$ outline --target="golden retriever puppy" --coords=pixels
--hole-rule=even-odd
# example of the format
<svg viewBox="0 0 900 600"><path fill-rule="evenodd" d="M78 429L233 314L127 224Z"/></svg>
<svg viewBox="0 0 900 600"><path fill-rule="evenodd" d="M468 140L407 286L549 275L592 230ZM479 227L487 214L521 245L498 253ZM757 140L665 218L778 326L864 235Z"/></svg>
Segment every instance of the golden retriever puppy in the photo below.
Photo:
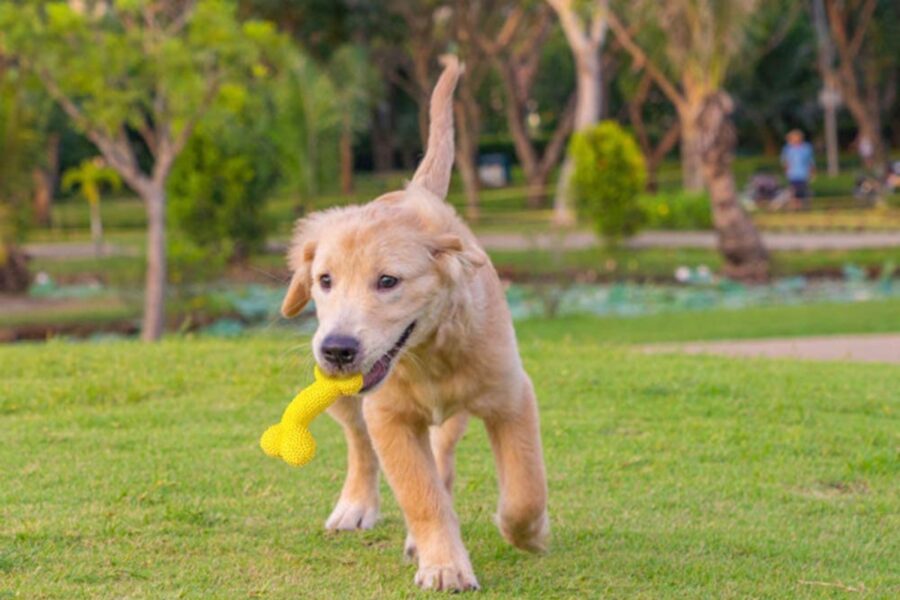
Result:
<svg viewBox="0 0 900 600"><path fill-rule="evenodd" d="M419 563L414 582L422 588L455 591L479 588L451 501L455 446L464 431L469 414L479 417L486 423L499 475L500 496L497 521L501 534L513 545L531 551L543 551L549 534L546 481L540 438L538 410L532 385L521 363L511 319L497 273L472 233L445 201L454 157L452 96L462 69L456 58L448 57L430 103L431 124L425 157L405 190L388 193L365 205L330 209L299 220L288 257L293 273L281 310L286 317L295 316L312 297L319 322L312 344L316 362L331 374L363 372L365 385L359 397L342 399L329 410L344 428L348 443L348 473L338 502L325 527L336 530L372 528L379 514L378 475L380 464L402 509L408 529L405 553Z"/></svg>

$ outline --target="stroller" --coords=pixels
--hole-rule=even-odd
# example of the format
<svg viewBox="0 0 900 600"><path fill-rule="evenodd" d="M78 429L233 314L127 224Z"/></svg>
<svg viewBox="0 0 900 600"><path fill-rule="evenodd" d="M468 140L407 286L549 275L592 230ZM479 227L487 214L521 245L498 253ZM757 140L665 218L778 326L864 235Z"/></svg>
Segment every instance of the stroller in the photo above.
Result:
<svg viewBox="0 0 900 600"><path fill-rule="evenodd" d="M785 209L792 203L793 195L789 187L783 186L778 176L767 172L756 172L749 180L741 196L742 202L747 209L751 211L761 210L778 211Z"/></svg>
<svg viewBox="0 0 900 600"><path fill-rule="evenodd" d="M855 199L861 204L868 207L874 206L882 202L885 196L892 193L900 188L900 161L895 161L888 165L884 175L880 177L870 174L866 174L859 176L856 180L853 194Z"/></svg>

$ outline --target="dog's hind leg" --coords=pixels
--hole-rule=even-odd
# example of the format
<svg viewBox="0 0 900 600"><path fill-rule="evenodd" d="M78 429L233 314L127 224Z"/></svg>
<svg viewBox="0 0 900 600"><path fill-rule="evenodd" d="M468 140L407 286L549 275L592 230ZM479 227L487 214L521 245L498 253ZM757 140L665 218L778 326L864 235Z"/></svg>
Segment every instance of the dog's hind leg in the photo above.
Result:
<svg viewBox="0 0 900 600"><path fill-rule="evenodd" d="M438 473L443 484L448 493L452 496L452 490L455 477L455 450L458 442L466 430L469 418L468 413L459 412L439 426L430 427L429 433L430 443L437 467ZM414 538L408 531L404 547L404 554L409 560L414 560L418 556Z"/></svg>
<svg viewBox="0 0 900 600"><path fill-rule="evenodd" d="M344 431L348 446L348 471L339 499L325 525L328 530L343 530L372 529L379 516L378 475L379 471L378 459L373 448L362 412L361 397L346 397L335 402L328 410L329 414L340 423Z"/></svg>
<svg viewBox="0 0 900 600"><path fill-rule="evenodd" d="M430 443L436 462L439 474L446 489L451 496L455 475L455 452L457 444L467 428L469 415L464 412L459 412L445 421L442 425L430 428Z"/></svg>
<svg viewBox="0 0 900 600"><path fill-rule="evenodd" d="M515 396L508 398L503 411L484 418L497 465L500 494L497 523L503 537L516 547L533 552L545 551L549 535L549 522L547 512L547 491L545 470L542 453L538 411L535 395L530 380L523 374L522 384L509 392Z"/></svg>

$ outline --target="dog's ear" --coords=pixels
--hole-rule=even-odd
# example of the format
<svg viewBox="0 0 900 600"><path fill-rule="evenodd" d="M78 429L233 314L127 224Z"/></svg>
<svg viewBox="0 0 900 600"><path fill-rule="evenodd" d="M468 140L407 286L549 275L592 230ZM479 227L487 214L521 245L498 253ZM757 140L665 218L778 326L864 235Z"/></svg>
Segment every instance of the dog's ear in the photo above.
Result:
<svg viewBox="0 0 900 600"><path fill-rule="evenodd" d="M475 242L466 240L455 234L448 233L436 236L431 243L431 249L432 255L439 263L444 265L447 273L451 278L455 279L466 273L473 272L488 263L488 258L486 254Z"/></svg>
<svg viewBox="0 0 900 600"><path fill-rule="evenodd" d="M315 255L317 241L316 226L317 218L311 217L298 222L291 247L288 254L288 263L293 272L287 291L281 306L281 313L286 318L296 317L308 302L310 298L312 282L311 271L312 262Z"/></svg>

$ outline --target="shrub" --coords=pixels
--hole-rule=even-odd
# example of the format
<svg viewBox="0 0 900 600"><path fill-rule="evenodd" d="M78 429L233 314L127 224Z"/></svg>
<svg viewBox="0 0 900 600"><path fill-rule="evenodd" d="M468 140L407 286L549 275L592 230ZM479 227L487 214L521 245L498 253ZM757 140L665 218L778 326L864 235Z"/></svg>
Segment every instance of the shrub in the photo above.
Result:
<svg viewBox="0 0 900 600"><path fill-rule="evenodd" d="M170 206L169 216L176 228L195 245L209 254L225 254L226 259L240 259L261 248L264 242L268 225L264 211L265 203L277 180L274 159L270 156L265 143L265 130L260 126L248 123L244 113L225 123L214 119L201 123L176 163L169 180L168 189Z"/></svg>
<svg viewBox="0 0 900 600"><path fill-rule="evenodd" d="M595 126L573 134L569 149L574 165L572 188L577 210L580 216L591 221L601 236L610 244L615 244L619 239L635 234L645 221L645 215L638 201L638 195L645 188L646 170L643 157L633 137L615 122L605 121Z"/></svg>
<svg viewBox="0 0 900 600"><path fill-rule="evenodd" d="M680 190L669 192L661 192L654 195L645 194L641 196L640 203L647 217L647 226L652 229L677 230L699 230L712 228L712 220L709 196L704 192L692 192Z"/></svg>

